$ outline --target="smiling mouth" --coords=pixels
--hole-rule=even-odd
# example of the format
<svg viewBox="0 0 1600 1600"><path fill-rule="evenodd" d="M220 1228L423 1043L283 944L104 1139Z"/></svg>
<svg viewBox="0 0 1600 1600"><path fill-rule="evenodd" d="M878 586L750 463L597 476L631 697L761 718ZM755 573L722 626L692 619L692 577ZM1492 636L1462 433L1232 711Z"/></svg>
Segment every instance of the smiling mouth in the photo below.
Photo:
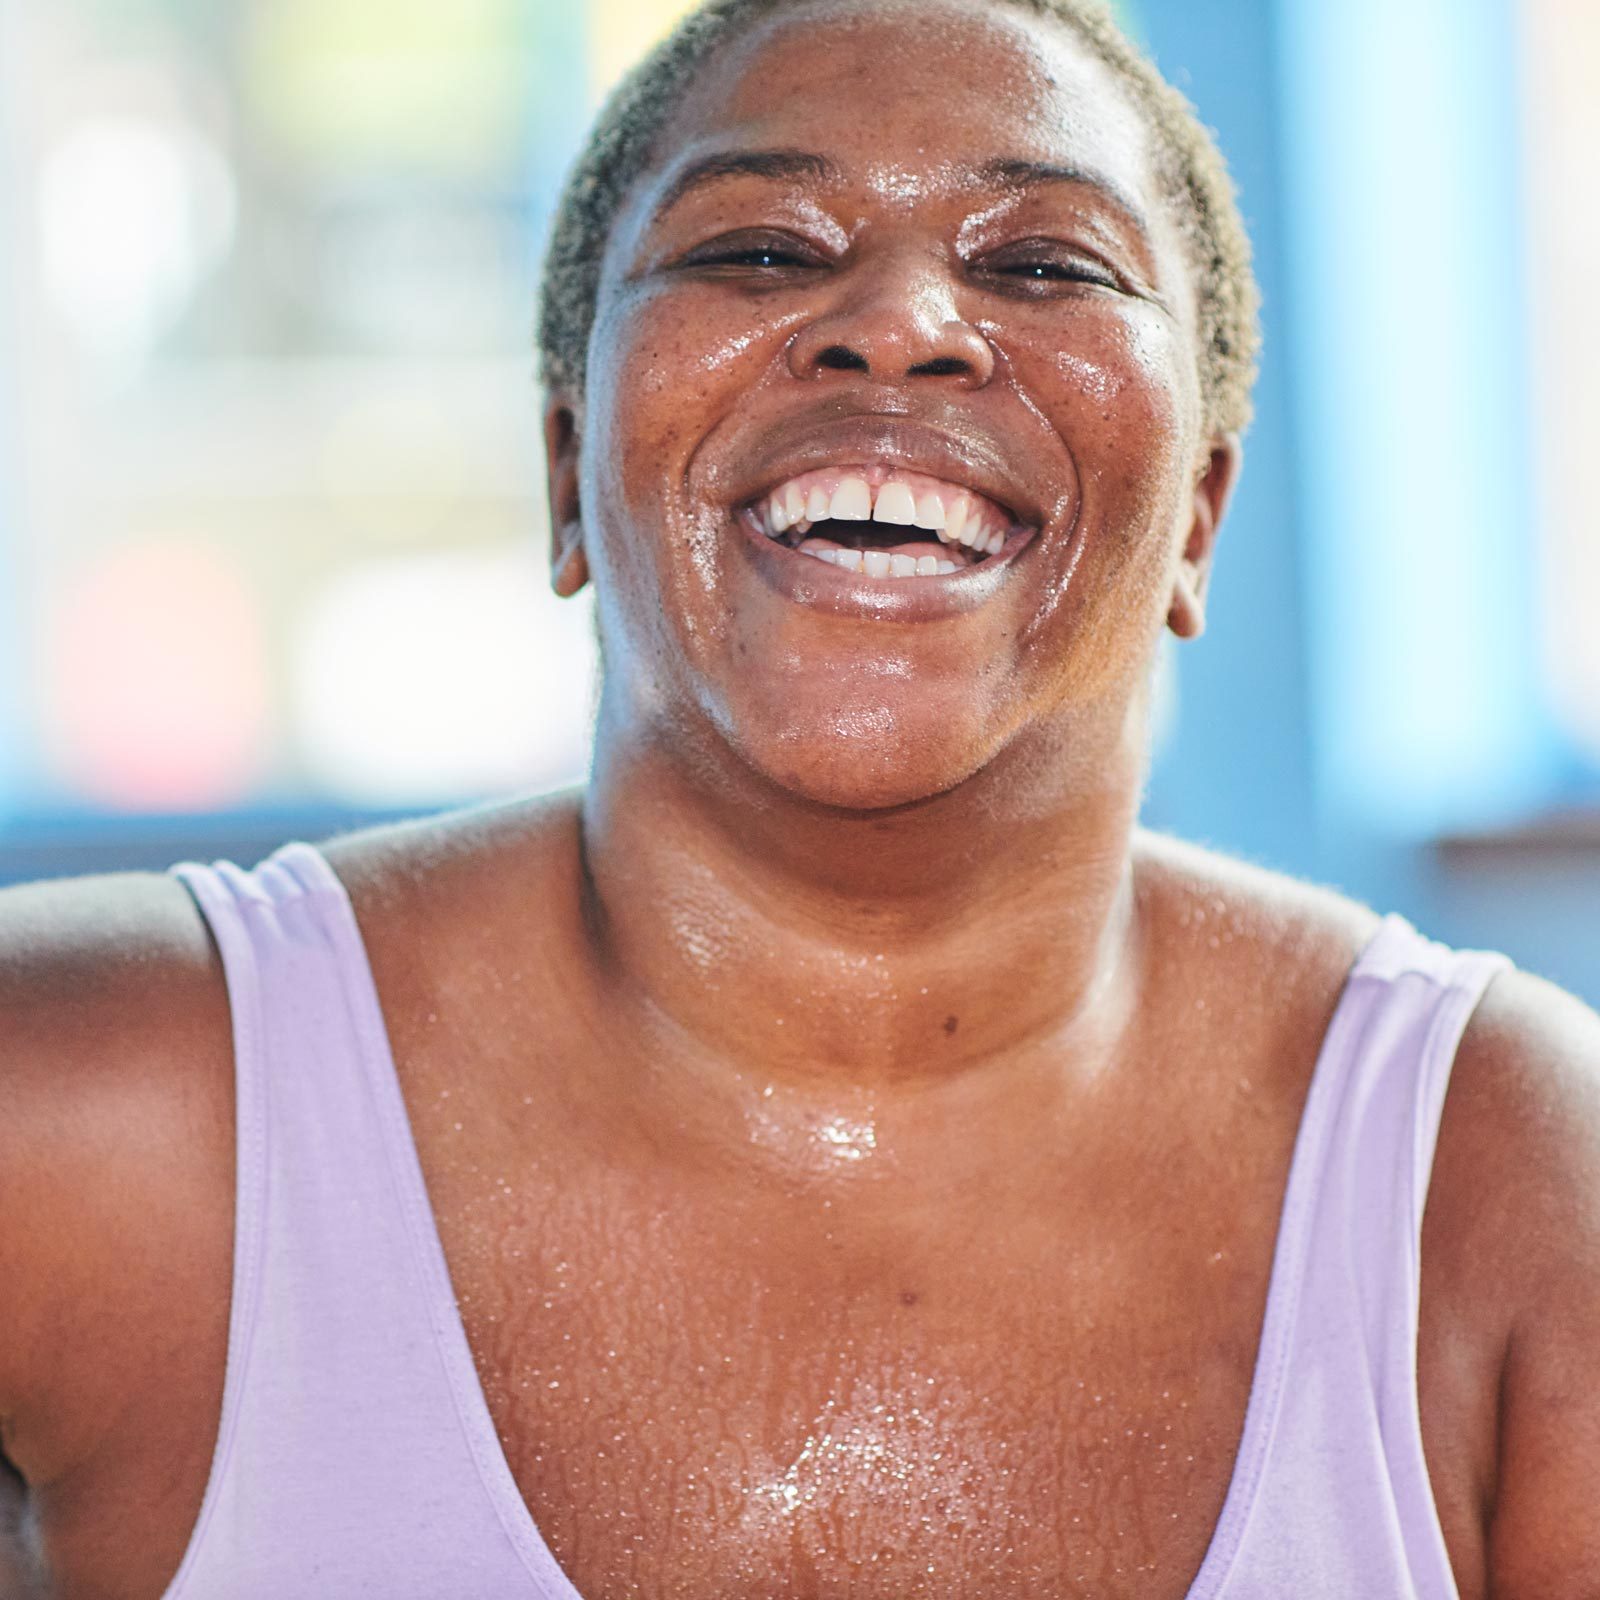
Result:
<svg viewBox="0 0 1600 1600"><path fill-rule="evenodd" d="M1010 553L1037 530L1019 522L1007 508L966 486L897 468L869 466L816 469L784 482L741 509L748 526L776 544L864 578L895 580L953 577Z"/></svg>

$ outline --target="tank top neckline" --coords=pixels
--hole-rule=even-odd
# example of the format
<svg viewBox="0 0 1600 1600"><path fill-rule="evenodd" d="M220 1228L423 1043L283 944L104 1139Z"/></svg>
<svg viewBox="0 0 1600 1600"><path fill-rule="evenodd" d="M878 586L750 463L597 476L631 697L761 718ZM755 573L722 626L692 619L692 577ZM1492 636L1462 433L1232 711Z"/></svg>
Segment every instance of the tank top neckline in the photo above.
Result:
<svg viewBox="0 0 1600 1600"><path fill-rule="evenodd" d="M333 911L345 971L353 975L355 1018L384 1136L383 1141L428 1294L430 1323L453 1390L458 1416L486 1491L508 1537L543 1592L540 1600L585 1600L552 1553L515 1480L497 1433L460 1312L402 1090L374 973L348 891L326 857L311 843L296 840L279 848L272 857ZM1214 1600L1228 1576L1256 1499L1282 1399L1316 1178L1347 1033L1358 1018L1353 994L1358 979L1385 966L1393 950L1423 938L1403 916L1393 912L1384 917L1350 967L1318 1050L1299 1121L1280 1210L1252 1380L1223 1507L1202 1561L1182 1600Z"/></svg>

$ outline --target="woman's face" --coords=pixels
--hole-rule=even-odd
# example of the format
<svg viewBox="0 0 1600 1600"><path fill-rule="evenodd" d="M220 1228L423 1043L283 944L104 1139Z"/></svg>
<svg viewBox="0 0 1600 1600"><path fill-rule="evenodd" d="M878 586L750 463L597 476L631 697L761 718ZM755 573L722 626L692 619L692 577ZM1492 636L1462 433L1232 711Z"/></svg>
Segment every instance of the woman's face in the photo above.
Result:
<svg viewBox="0 0 1600 1600"><path fill-rule="evenodd" d="M557 572L568 591L586 570L596 581L610 695L676 743L720 743L768 779L814 800L855 808L901 804L951 789L1007 752L1075 750L1096 761L1142 716L1143 689L1168 612L1197 598L1236 452L1202 439L1192 286L1179 235L1155 184L1144 125L1112 75L1063 28L1010 10L933 0L841 0L798 9L757 28L704 69L658 145L658 162L631 191L606 249L583 408L571 435L556 396L547 418L558 552L581 536L581 554Z"/></svg>

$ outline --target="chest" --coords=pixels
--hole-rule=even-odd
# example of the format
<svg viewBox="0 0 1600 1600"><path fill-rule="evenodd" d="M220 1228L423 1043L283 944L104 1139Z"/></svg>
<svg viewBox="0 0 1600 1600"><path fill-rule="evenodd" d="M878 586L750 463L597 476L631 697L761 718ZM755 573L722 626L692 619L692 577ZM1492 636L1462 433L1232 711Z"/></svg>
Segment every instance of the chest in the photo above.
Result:
<svg viewBox="0 0 1600 1600"><path fill-rule="evenodd" d="M952 1208L933 1229L888 1223L840 1196L825 1205L739 1197L733 1188L679 1189L598 1165L575 1170L566 1156L563 1182L503 1178L486 1186L437 1168L437 1215L470 1347L507 1462L529 1512L584 1600L685 1595L1185 1596L1201 1565L1225 1500L1250 1387L1272 1243L1269 1231L1193 1210L1133 1229L1109 1207L1094 1221L1059 1194L1029 1215L1012 1206Z"/></svg>

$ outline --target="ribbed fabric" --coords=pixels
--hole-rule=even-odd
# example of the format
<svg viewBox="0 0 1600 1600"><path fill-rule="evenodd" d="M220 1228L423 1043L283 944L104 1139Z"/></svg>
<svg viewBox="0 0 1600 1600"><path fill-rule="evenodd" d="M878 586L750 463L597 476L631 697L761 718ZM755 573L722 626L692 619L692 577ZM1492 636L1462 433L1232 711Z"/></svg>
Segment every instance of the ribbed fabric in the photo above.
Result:
<svg viewBox="0 0 1600 1600"><path fill-rule="evenodd" d="M164 1600L445 1600L578 1600L523 1504L497 1438L450 1285L364 947L346 891L314 847L292 842L249 873L228 862L173 866L195 897L221 949L232 1010L238 1093L238 1180L233 1296L223 1409L211 1474L189 1548ZM1421 1217L1450 1064L1469 1015L1505 956L1446 950L1391 915L1354 967L1319 1055L1289 1173L1252 1393L1226 1506L1188 1600L1455 1600L1454 1587L1423 1458L1415 1375Z"/></svg>

